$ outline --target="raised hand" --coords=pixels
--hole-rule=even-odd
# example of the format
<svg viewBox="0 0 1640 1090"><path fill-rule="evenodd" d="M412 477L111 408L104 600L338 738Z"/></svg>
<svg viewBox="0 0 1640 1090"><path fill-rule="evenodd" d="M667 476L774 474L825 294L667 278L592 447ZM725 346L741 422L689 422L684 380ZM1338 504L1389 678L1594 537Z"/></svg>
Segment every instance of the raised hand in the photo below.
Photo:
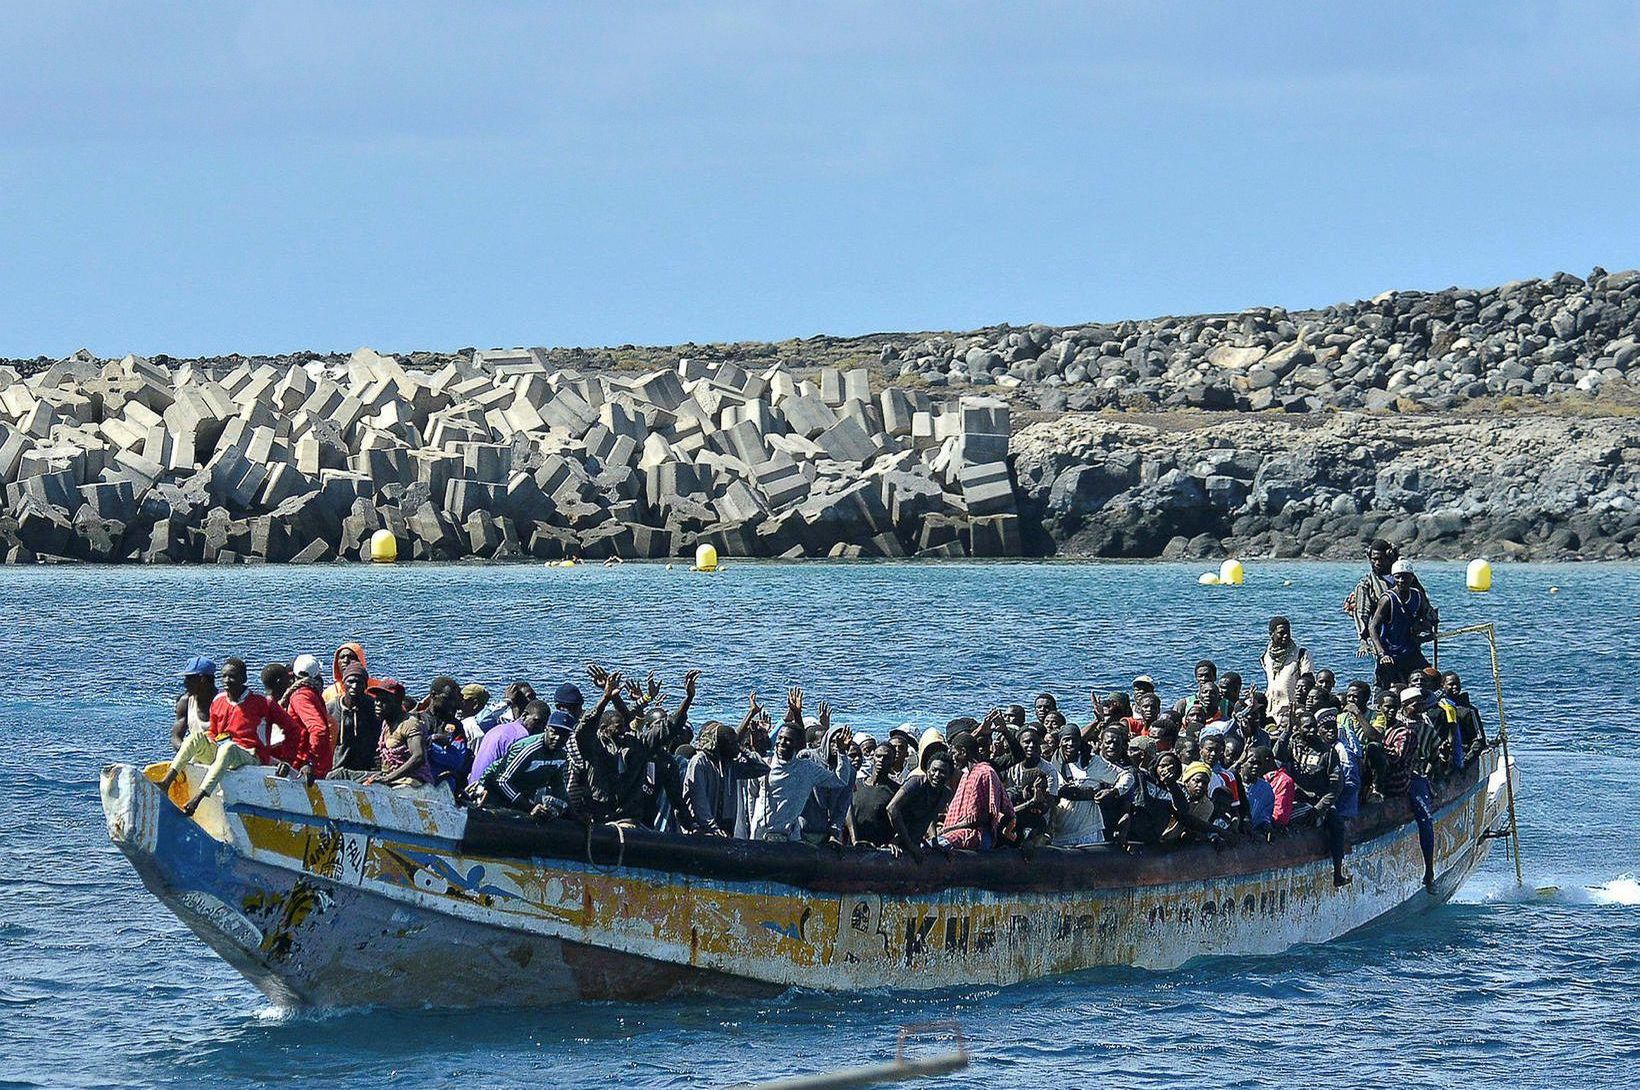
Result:
<svg viewBox="0 0 1640 1090"><path fill-rule="evenodd" d="M824 731L831 731L831 702L823 699L820 703L820 729Z"/></svg>
<svg viewBox="0 0 1640 1090"><path fill-rule="evenodd" d="M649 700L652 701L659 697L662 687L661 682L658 675L655 671L651 671L647 676L646 683Z"/></svg>
<svg viewBox="0 0 1640 1090"><path fill-rule="evenodd" d="M622 674L618 671L605 672L602 684L605 698L612 698L618 694L622 681Z"/></svg>
<svg viewBox="0 0 1640 1090"><path fill-rule="evenodd" d="M595 663L590 662L586 664L586 670L593 683L601 688L605 685L608 673L604 668Z"/></svg>
<svg viewBox="0 0 1640 1090"><path fill-rule="evenodd" d="M636 703L643 701L643 691L639 683L635 680L628 680L626 684L626 692L633 702Z"/></svg>
<svg viewBox="0 0 1640 1090"><path fill-rule="evenodd" d="M788 692L788 716L801 721L803 704L803 689L799 686L792 686Z"/></svg>
<svg viewBox="0 0 1640 1090"><path fill-rule="evenodd" d="M698 669L691 669L686 674L684 680L684 685L686 697L693 699L696 692L698 681L702 672Z"/></svg>

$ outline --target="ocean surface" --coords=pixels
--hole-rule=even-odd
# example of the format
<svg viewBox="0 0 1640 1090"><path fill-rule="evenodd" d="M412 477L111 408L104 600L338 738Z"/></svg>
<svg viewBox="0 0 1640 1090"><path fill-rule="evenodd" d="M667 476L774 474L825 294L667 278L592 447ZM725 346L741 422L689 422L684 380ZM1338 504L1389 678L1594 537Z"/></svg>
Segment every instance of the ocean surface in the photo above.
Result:
<svg viewBox="0 0 1640 1090"><path fill-rule="evenodd" d="M241 655L255 665L360 639L375 673L419 684L438 672L500 688L515 676L549 687L594 659L638 673L653 667L675 685L689 666L705 670L697 718L738 716L753 688L773 707L798 682L852 725L932 724L1052 690L1074 717L1086 718L1089 689L1125 688L1136 673L1152 673L1169 702L1183 693L1199 656L1254 677L1269 615L1289 615L1297 638L1344 679L1367 671L1340 605L1358 574L1353 565L1254 563L1242 588L1199 587L1194 564L733 564L714 577L649 565L566 570L529 566L0 569L0 667L0 1086L247 1086L711 1087L886 1059L901 1024L955 1018L972 1050L972 1067L938 1085L986 1087L1207 1086L1634 1086L1640 1053L1640 732L1640 566L1499 566L1492 594L1466 594L1460 565L1422 566L1446 625L1497 621L1521 795L1523 889L1501 849L1450 904L1408 922L1270 958L1213 960L1165 974L1115 970L1031 985L914 995L788 993L775 999L482 1012L279 1012L150 897L107 837L96 789L102 764L165 757L180 665L192 654ZM1484 640L1443 646L1495 726Z"/></svg>

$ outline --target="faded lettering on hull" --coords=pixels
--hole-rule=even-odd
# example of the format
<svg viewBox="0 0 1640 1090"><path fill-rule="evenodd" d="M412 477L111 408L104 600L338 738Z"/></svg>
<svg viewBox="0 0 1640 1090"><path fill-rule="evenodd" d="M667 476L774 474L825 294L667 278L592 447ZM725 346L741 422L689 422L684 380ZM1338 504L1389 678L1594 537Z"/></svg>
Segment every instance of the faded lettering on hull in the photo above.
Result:
<svg viewBox="0 0 1640 1090"><path fill-rule="evenodd" d="M378 800L370 813L393 811L396 827L364 825L365 803L310 788L301 793L277 784L239 805L229 776L214 846L257 865L257 882L240 889L197 865L172 879L194 897L183 903L264 971L288 977L293 993L308 994L298 974L309 970L297 950L321 950L361 931L409 940L436 918L439 930L479 925L489 934L517 936L496 949L517 968L544 949L606 950L611 965L671 966L652 979L681 982L680 972L823 989L1005 984L1103 965L1174 966L1200 955L1277 952L1296 943L1323 942L1420 899L1423 864L1415 830L1410 824L1355 849L1350 862L1356 881L1336 891L1325 859L1260 873L1153 886L1046 893L997 893L965 887L932 894L816 893L775 883L735 882L561 860L497 859L460 853L450 814L422 801ZM1502 795L1484 790L1439 814L1436 831L1437 866L1449 892L1486 853L1478 834L1502 818ZM195 838L212 830L168 813L150 861L158 868L189 853L167 842L182 828ZM600 978L593 991L617 995L619 982ZM380 920L345 919L347 912L374 912ZM606 964L581 952L577 965ZM263 801L274 792L283 810Z"/></svg>

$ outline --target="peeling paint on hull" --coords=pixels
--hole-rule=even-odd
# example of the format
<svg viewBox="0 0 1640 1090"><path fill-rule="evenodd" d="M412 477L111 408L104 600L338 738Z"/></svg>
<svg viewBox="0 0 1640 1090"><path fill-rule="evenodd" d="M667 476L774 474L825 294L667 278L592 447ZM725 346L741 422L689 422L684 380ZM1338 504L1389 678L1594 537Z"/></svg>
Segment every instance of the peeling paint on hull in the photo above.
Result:
<svg viewBox="0 0 1640 1090"><path fill-rule="evenodd" d="M549 1004L591 999L639 1000L690 994L764 994L791 986L827 990L1004 985L1113 964L1168 969L1202 956L1276 953L1296 944L1324 942L1395 913L1421 911L1450 897L1485 856L1490 842L1479 835L1504 819L1503 773L1489 753L1477 783L1437 812L1437 889L1425 892L1415 827L1404 825L1354 847L1351 885L1335 891L1325 859L1206 879L1046 892L992 891L961 886L912 895L822 891L771 882L736 881L558 858L500 858L463 851L466 813L435 794L322 783L309 788L253 768L234 772L190 820L172 803L187 796L187 777L178 780L168 801L155 784L160 769L115 765L103 771L103 797L110 833L151 891L211 947L278 1004L291 1006Z"/></svg>

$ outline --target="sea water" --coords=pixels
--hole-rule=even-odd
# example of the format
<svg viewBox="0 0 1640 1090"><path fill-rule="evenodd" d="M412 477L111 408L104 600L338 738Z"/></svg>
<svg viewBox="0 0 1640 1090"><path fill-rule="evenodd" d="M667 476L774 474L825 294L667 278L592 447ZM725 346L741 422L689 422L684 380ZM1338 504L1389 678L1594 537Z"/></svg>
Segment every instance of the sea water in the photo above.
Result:
<svg viewBox="0 0 1640 1090"><path fill-rule="evenodd" d="M715 1086L883 1060L902 1024L949 1019L959 1024L974 1063L946 1085L998 1087L1193 1086L1631 1086L1640 1049L1640 729L1640 566L1502 566L1491 594L1466 594L1458 564L1422 569L1447 626L1496 621L1521 792L1523 889L1501 845L1452 903L1408 921L1271 957L1209 960L1168 974L1114 969L1028 985L919 994L789 992L776 998L477 1012L279 1012L152 898L108 839L97 796L101 765L166 757L179 670L191 654L240 655L256 666L361 640L374 673L418 686L439 672L501 688L517 676L549 689L595 660L636 674L656 668L676 692L685 668L704 670L696 722L713 715L738 723L752 690L777 714L788 685L801 684L853 726L930 725L1051 690L1074 720L1090 716L1089 697L1153 674L1169 702L1185 694L1198 657L1255 678L1270 615L1288 615L1297 639L1342 680L1371 673L1340 604L1360 573L1352 565L1254 563L1243 587L1201 587L1192 564L732 564L714 576L650 565L549 569L533 565L211 569L37 568L0 570L0 666L0 1086L573 1086ZM1441 647L1441 665L1460 668L1491 729L1497 720L1484 640L1468 638Z"/></svg>

